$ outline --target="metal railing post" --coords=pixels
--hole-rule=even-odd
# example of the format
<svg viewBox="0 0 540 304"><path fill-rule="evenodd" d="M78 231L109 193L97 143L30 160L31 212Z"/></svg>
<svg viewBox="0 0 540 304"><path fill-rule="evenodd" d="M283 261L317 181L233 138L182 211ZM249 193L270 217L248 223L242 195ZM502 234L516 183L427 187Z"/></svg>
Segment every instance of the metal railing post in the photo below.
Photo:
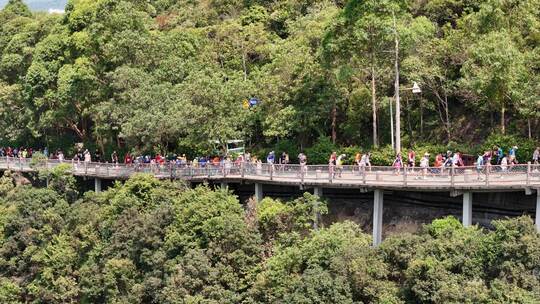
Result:
<svg viewBox="0 0 540 304"><path fill-rule="evenodd" d="M362 172L362 182L365 186L366 182L366 170L365 166L361 168Z"/></svg>
<svg viewBox="0 0 540 304"><path fill-rule="evenodd" d="M244 179L245 175L245 162L243 159L240 164L241 174L241 178Z"/></svg>
<svg viewBox="0 0 540 304"><path fill-rule="evenodd" d="M10 165L9 158L11 157L7 156L6 159L7 167L8 171L10 169Z"/></svg>
<svg viewBox="0 0 540 304"><path fill-rule="evenodd" d="M273 178L274 168L274 164L272 164L274 163L270 164L270 179L272 182Z"/></svg>
<svg viewBox="0 0 540 304"><path fill-rule="evenodd" d="M486 186L489 186L489 182L490 170L491 166L485 165L484 165L486 172Z"/></svg>
<svg viewBox="0 0 540 304"><path fill-rule="evenodd" d="M21 157L18 158L19 166L20 171L22 171L22 162Z"/></svg>
<svg viewBox="0 0 540 304"><path fill-rule="evenodd" d="M450 170L451 180L451 187L454 188L455 178L455 168L453 165Z"/></svg>
<svg viewBox="0 0 540 304"><path fill-rule="evenodd" d="M526 183L527 186L530 186L530 182L531 168L531 163L530 160L527 164L527 168Z"/></svg>
<svg viewBox="0 0 540 304"><path fill-rule="evenodd" d="M404 170L403 177L403 182L404 186L407 186L407 180L408 170L407 170L408 168L407 167L403 167L403 172Z"/></svg>

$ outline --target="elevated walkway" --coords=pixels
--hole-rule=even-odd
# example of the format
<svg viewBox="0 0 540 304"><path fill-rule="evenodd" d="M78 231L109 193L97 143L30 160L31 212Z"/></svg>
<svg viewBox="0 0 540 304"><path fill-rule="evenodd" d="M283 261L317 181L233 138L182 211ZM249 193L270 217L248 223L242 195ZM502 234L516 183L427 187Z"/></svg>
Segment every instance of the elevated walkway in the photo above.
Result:
<svg viewBox="0 0 540 304"><path fill-rule="evenodd" d="M280 165L245 163L227 163L216 165L208 164L202 167L198 165L156 164L120 164L49 160L38 161L30 159L3 157L0 160L0 170L7 170L23 172L34 172L45 169L52 169L62 164L67 164L73 175L95 179L95 191L101 191L101 179L124 180L138 173L148 173L160 179L177 179L192 182L214 181L225 186L229 183L250 183L255 185L254 192L256 200L261 200L263 196L263 184L297 186L303 189L314 188L317 195L322 196L324 188L356 188L365 192L374 191L374 205L376 212L374 216L374 244L377 245L381 240L383 202L384 190L449 192L453 196L463 195L463 223L466 227L472 224L473 192L500 192L523 191L529 195L537 192L536 227L540 232L540 166L530 164L507 166L460 167L442 168L402 168L398 170L392 167L371 167L361 168L357 166L322 166Z"/></svg>

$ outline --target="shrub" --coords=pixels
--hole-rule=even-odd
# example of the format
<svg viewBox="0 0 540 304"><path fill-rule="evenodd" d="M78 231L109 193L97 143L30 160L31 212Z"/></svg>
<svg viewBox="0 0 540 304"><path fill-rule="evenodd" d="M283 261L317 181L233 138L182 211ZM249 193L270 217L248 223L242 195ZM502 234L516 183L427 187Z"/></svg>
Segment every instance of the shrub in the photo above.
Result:
<svg viewBox="0 0 540 304"><path fill-rule="evenodd" d="M346 156L344 163L349 165L354 163L355 155L358 153L363 153L366 151L357 146L351 146L347 147L344 147L339 150L338 154L345 154Z"/></svg>
<svg viewBox="0 0 540 304"><path fill-rule="evenodd" d="M436 238L451 233L456 230L462 229L463 227L459 220L452 216L447 217L442 219L438 219L434 220L431 224L426 226L426 230L431 236Z"/></svg>
<svg viewBox="0 0 540 304"><path fill-rule="evenodd" d="M486 139L481 147L482 151L491 150L494 146L498 146L502 148L505 154L508 154L509 150L514 146L518 146L518 149L516 155L518 162L525 163L531 160L533 152L537 145L534 141L519 136L496 134L492 134Z"/></svg>
<svg viewBox="0 0 540 304"><path fill-rule="evenodd" d="M38 175L41 180L47 181L48 188L52 189L59 193L64 195L66 199L70 202L74 202L79 194L77 188L76 184L76 180L72 173L72 165L65 163L63 163L49 170L45 168L40 169Z"/></svg>
<svg viewBox="0 0 540 304"><path fill-rule="evenodd" d="M275 144L272 150L276 152L276 156L278 159L281 155L283 151L289 154L289 158L291 163L296 163L298 160L299 148L297 144L298 143L291 140L281 140ZM268 150L266 154L267 155L271 150Z"/></svg>
<svg viewBox="0 0 540 304"><path fill-rule="evenodd" d="M338 152L338 147L333 143L329 137L325 137L321 136L314 145L306 150L306 155L308 159L308 163L313 164L327 164L329 157L332 152Z"/></svg>
<svg viewBox="0 0 540 304"><path fill-rule="evenodd" d="M395 157L395 153L391 146L385 146L373 151L370 160L372 165L377 166L387 166L392 165L393 161Z"/></svg>

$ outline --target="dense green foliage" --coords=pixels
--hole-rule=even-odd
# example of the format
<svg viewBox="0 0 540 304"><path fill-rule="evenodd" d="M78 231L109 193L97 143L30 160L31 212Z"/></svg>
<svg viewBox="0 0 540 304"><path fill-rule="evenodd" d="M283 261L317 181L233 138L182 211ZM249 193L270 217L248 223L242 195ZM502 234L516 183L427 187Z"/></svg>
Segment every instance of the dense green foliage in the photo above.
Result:
<svg viewBox="0 0 540 304"><path fill-rule="evenodd" d="M76 141L105 150L132 148L139 151L206 153L213 149L210 140L245 139L255 148L273 147L289 139L289 152L305 149L327 136L333 145L370 147L374 142L384 146L390 143L389 103L393 95L394 38L398 37L402 90L402 129L404 145L451 143L477 144L490 134L509 134L514 138L539 137L540 70L540 0L507 1L495 0L376 0L363 1L355 0L190 1L184 0L69 0L64 15L31 13L21 0L10 0L0 14L0 143L71 148ZM254 108L243 109L243 100L256 96L262 102ZM409 89L416 80L422 88L422 95L413 95Z"/></svg>
<svg viewBox="0 0 540 304"><path fill-rule="evenodd" d="M326 303L536 303L540 301L540 238L529 217L524 217L493 222L494 230L487 231L477 227L465 228L454 218L439 219L427 226L418 234L395 235L385 240L379 248L371 247L371 237L352 222L337 223L314 230L315 212L325 213L326 205L310 193L288 203L267 198L258 205L250 203L244 208L232 194L224 190L212 190L207 187L189 189L178 183L162 182L148 175L139 175L102 193L88 192L71 203L66 193L70 189L56 186L62 181L67 182L60 171L52 175L48 188L16 187L8 174L0 179L0 303Z"/></svg>

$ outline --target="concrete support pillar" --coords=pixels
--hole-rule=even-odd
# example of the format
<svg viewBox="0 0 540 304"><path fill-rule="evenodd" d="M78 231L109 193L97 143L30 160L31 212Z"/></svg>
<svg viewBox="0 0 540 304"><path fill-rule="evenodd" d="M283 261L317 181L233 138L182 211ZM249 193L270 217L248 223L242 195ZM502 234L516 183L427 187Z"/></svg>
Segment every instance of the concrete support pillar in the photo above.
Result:
<svg viewBox="0 0 540 304"><path fill-rule="evenodd" d="M220 185L221 188L226 189L228 188L228 184L229 183L222 181Z"/></svg>
<svg viewBox="0 0 540 304"><path fill-rule="evenodd" d="M373 246L379 246L382 241L382 234L383 212L383 189L376 189L374 192L374 199L373 222Z"/></svg>
<svg viewBox="0 0 540 304"><path fill-rule="evenodd" d="M261 202L263 198L263 193L262 184L260 183L255 183L255 199L257 203Z"/></svg>
<svg viewBox="0 0 540 304"><path fill-rule="evenodd" d="M313 227L316 231L319 227L320 215L319 209L319 206L318 201L315 203L313 215ZM322 198L323 194L323 188L321 187L315 187L314 190L314 195L319 196L317 197Z"/></svg>
<svg viewBox="0 0 540 304"><path fill-rule="evenodd" d="M473 193L471 192L467 192L463 193L463 207L462 222L464 227L468 227L472 225L472 211Z"/></svg>
<svg viewBox="0 0 540 304"><path fill-rule="evenodd" d="M539 232L540 234L540 189L538 189L537 192L536 209L535 225L536 227L537 232Z"/></svg>
<svg viewBox="0 0 540 304"><path fill-rule="evenodd" d="M315 187L314 190L314 195L319 196L317 197L322 198L323 194L323 188L321 187Z"/></svg>
<svg viewBox="0 0 540 304"><path fill-rule="evenodd" d="M102 191L101 179L96 177L95 179L94 177L95 185L95 192L98 193Z"/></svg>

